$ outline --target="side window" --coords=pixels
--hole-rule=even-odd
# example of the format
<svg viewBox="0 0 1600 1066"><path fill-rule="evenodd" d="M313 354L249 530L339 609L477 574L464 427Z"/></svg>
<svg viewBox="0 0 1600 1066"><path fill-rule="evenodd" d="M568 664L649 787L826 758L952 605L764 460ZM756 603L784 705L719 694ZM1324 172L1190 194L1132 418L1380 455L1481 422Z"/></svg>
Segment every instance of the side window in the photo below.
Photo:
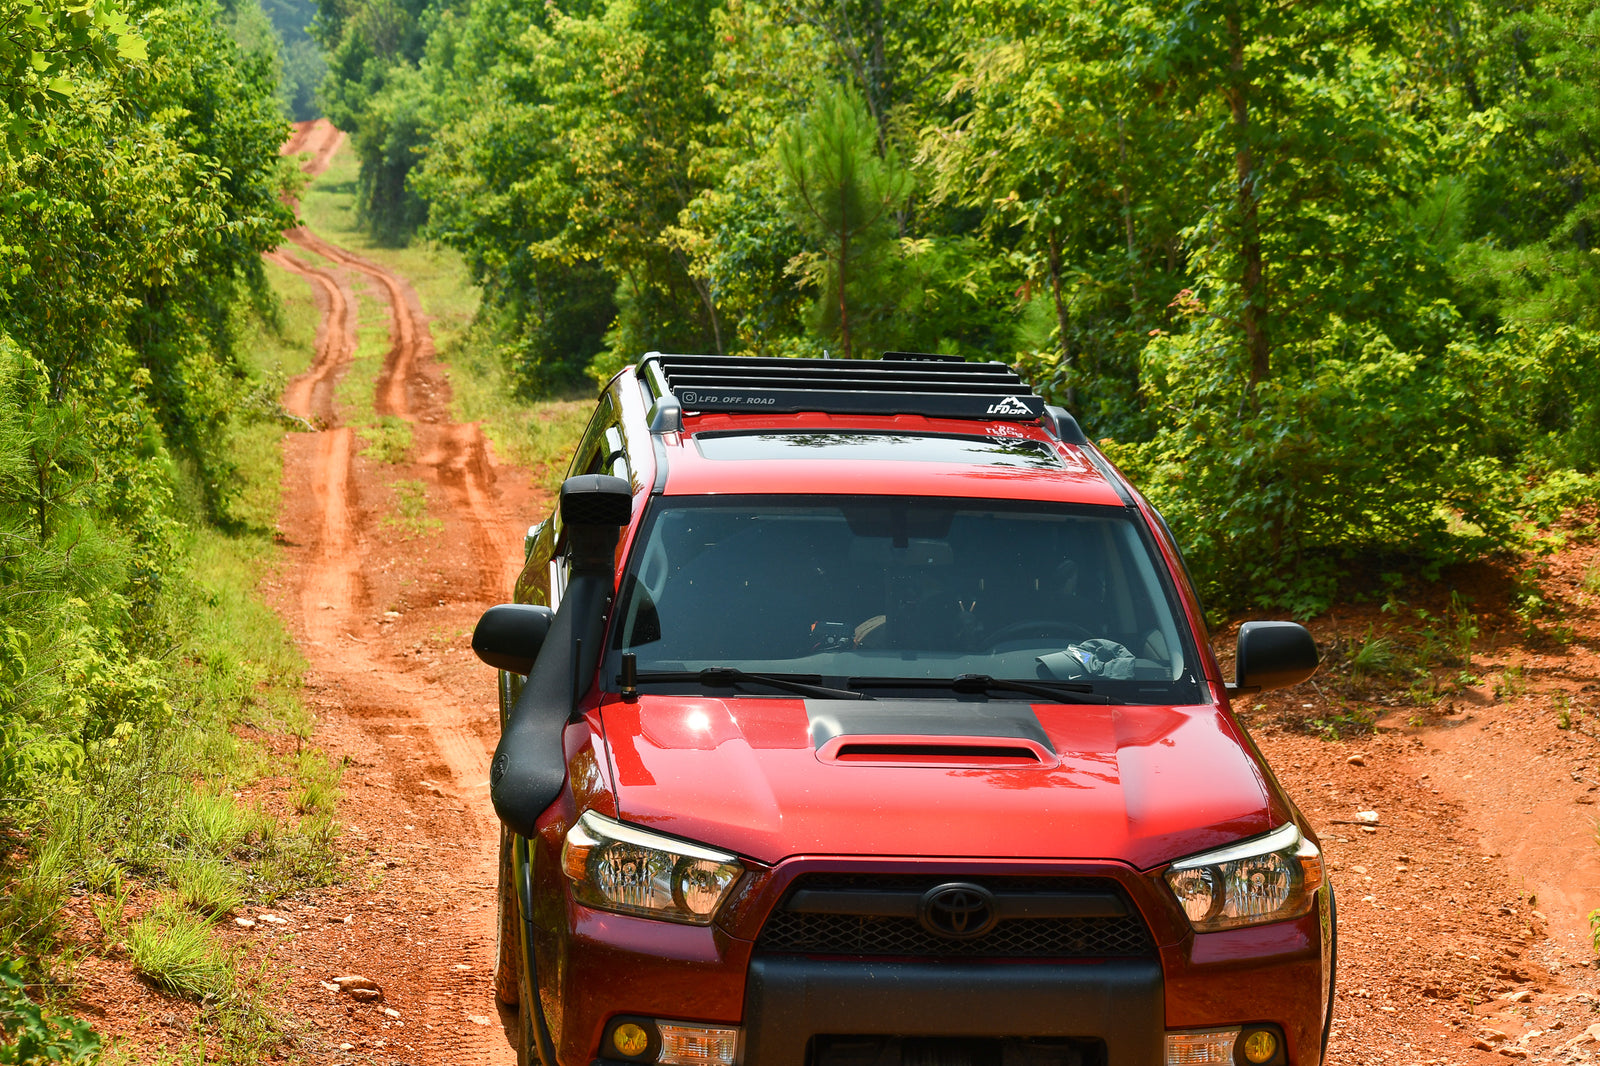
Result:
<svg viewBox="0 0 1600 1066"><path fill-rule="evenodd" d="M567 471L568 478L580 474L606 472L602 464L606 462L607 452L606 431L615 427L618 420L614 402L608 393L603 395L586 429Z"/></svg>
<svg viewBox="0 0 1600 1066"><path fill-rule="evenodd" d="M628 478L618 411L610 392L602 395L567 471L567 477L593 473L613 473ZM566 586L570 570L565 541L562 536L558 511L552 519L552 556L547 561L548 606L557 609Z"/></svg>

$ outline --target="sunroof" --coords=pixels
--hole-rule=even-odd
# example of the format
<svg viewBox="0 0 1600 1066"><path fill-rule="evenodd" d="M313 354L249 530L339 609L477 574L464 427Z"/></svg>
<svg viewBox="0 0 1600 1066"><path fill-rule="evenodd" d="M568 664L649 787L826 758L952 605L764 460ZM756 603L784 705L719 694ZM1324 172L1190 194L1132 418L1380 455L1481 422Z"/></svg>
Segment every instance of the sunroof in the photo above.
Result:
<svg viewBox="0 0 1600 1066"><path fill-rule="evenodd" d="M773 432L751 433L698 433L693 438L702 456L712 460L758 461L763 460L846 460L927 462L1040 469L1060 469L1063 465L1053 449L1043 442L1005 437L992 437L852 432Z"/></svg>

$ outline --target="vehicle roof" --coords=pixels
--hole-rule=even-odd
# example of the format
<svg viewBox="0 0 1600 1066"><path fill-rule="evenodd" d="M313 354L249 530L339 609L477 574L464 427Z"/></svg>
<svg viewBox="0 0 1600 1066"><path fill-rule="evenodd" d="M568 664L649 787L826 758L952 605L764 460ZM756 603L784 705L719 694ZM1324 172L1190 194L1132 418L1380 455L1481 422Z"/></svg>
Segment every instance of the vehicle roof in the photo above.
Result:
<svg viewBox="0 0 1600 1066"><path fill-rule="evenodd" d="M857 494L1008 499L1119 506L1127 502L1098 465L1089 447L1066 443L1037 423L927 417L915 414L869 415L804 412L795 414L685 413L680 431L659 434L667 465L663 494L685 496L728 494ZM918 456L916 438L954 438L1031 443L1040 453L1055 457L1056 463L1016 463L997 448L991 461L984 461L984 448L974 448L975 461L930 440L926 460ZM817 438L823 446L793 448L793 457L774 457L775 448L706 447L711 442L734 434L778 438L789 435ZM858 457L862 449L828 447L823 434L834 437L876 434L908 439L895 457Z"/></svg>

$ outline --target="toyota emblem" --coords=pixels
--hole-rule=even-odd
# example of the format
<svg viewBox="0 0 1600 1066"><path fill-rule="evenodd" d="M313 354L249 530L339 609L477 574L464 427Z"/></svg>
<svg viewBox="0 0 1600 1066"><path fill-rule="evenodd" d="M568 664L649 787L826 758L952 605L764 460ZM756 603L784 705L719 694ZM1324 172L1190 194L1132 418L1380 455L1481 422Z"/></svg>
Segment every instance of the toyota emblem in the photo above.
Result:
<svg viewBox="0 0 1600 1066"><path fill-rule="evenodd" d="M926 892L919 901L918 916L923 928L933 934L944 937L962 939L980 936L990 931L998 921L999 915L994 895L984 887L969 883L950 883L937 886Z"/></svg>

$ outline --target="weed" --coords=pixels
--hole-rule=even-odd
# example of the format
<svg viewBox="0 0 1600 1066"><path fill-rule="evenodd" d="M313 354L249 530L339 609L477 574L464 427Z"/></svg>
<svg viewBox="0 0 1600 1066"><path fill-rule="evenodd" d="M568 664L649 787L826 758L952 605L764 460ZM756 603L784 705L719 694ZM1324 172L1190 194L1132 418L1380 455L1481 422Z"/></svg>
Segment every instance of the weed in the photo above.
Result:
<svg viewBox="0 0 1600 1066"><path fill-rule="evenodd" d="M46 840L35 851L31 867L23 871L9 887L7 894L0 902L0 947L10 954L13 945L52 944L60 925L59 911L66 899L69 886L68 849L58 840Z"/></svg>
<svg viewBox="0 0 1600 1066"><path fill-rule="evenodd" d="M436 533L443 528L443 521L428 515L427 486L423 481L406 479L394 482L392 487L394 503L397 516L385 516L382 520L383 525L396 528L413 538L426 536Z"/></svg>
<svg viewBox="0 0 1600 1066"><path fill-rule="evenodd" d="M1563 706L1558 709L1557 724L1557 728L1563 730L1569 730L1572 726L1572 721L1570 713L1567 707Z"/></svg>
<svg viewBox="0 0 1600 1066"><path fill-rule="evenodd" d="M167 869L177 900L205 917L214 920L237 908L244 900L240 876L233 868L215 856L194 856L177 860Z"/></svg>
<svg viewBox="0 0 1600 1066"><path fill-rule="evenodd" d="M1358 679L1394 674L1400 668L1402 660L1392 639L1385 637L1373 637L1370 626L1367 637L1351 657L1350 665L1353 676Z"/></svg>
<svg viewBox="0 0 1600 1066"><path fill-rule="evenodd" d="M395 415L383 415L373 424L361 427L357 431L364 444L361 455L388 464L400 464L408 459L413 443L411 423Z"/></svg>
<svg viewBox="0 0 1600 1066"><path fill-rule="evenodd" d="M1455 654L1462 665L1471 668L1471 645L1480 633L1477 617L1470 609L1470 601L1455 590L1451 590L1450 599L1445 612L1445 618Z"/></svg>
<svg viewBox="0 0 1600 1066"><path fill-rule="evenodd" d="M1311 720L1310 724L1325 740L1336 740L1347 735L1356 735L1372 733L1377 718L1373 713L1361 708L1346 708L1341 704L1340 709L1341 713Z"/></svg>
<svg viewBox="0 0 1600 1066"><path fill-rule="evenodd" d="M1519 665L1511 665L1504 668L1496 682L1493 690L1496 700L1509 700L1517 698L1525 692L1526 684L1523 667Z"/></svg>
<svg viewBox="0 0 1600 1066"><path fill-rule="evenodd" d="M1597 556L1586 566L1580 581L1580 585L1584 592L1600 596L1600 556Z"/></svg>
<svg viewBox="0 0 1600 1066"><path fill-rule="evenodd" d="M97 898L91 902L91 907L104 936L108 942L118 942L124 925L127 902L133 891L133 885L120 875L120 871L114 884L110 886L109 896Z"/></svg>
<svg viewBox="0 0 1600 1066"><path fill-rule="evenodd" d="M1588 919L1591 935L1591 947L1600 956L1600 909L1595 909L1588 913Z"/></svg>
<svg viewBox="0 0 1600 1066"><path fill-rule="evenodd" d="M210 924L168 900L163 900L148 915L129 924L126 939L129 956L135 970L161 989L199 1000L217 999L232 988L233 956L212 934Z"/></svg>
<svg viewBox="0 0 1600 1066"><path fill-rule="evenodd" d="M249 971L238 975L228 993L206 1011L203 1017L221 1043L222 1055L217 1061L228 1066L253 1066L271 1057L271 1049L283 1041L282 1026L263 1004L280 991L273 986L269 960L263 960Z"/></svg>
<svg viewBox="0 0 1600 1066"><path fill-rule="evenodd" d="M262 816L257 812L238 804L231 796L195 793L181 817L180 824L192 847L213 854L230 854L242 846L259 826Z"/></svg>

